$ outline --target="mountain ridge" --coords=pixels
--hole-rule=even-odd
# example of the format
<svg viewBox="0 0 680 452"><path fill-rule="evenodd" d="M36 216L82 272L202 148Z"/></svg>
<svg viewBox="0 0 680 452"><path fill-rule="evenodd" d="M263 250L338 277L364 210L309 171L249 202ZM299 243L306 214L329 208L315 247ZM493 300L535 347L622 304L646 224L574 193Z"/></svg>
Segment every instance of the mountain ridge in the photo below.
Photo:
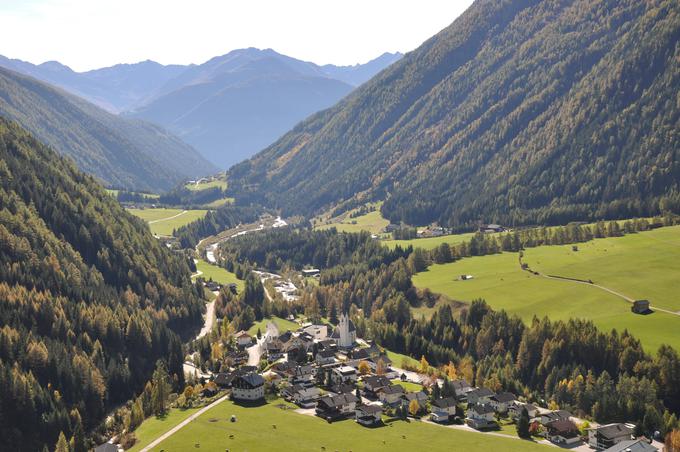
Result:
<svg viewBox="0 0 680 452"><path fill-rule="evenodd" d="M111 114L76 96L26 75L0 68L0 115L19 123L43 141L74 160L81 169L96 176L111 187L154 191L170 189L182 180L215 172L216 168L200 156L198 152L161 127L140 120L121 118Z"/></svg>
<svg viewBox="0 0 680 452"><path fill-rule="evenodd" d="M265 150L230 170L230 190L244 204L251 201L282 209L283 213L311 215L337 205L347 208L372 200L385 200L381 212L392 221L419 224L435 222L461 229L473 229L481 221L511 224L546 223L653 214L674 205L680 181L677 159L673 157L679 138L663 130L678 130L678 107L663 100L675 98L678 79L675 44L680 34L677 4L660 0L643 4L629 0L612 5L605 1L524 2L514 1L500 3L478 0L459 19L331 108L311 116ZM616 130L631 130L629 142L612 133L612 124L617 124ZM604 140L594 125L609 132ZM625 74L623 66L636 75ZM631 110L640 116L633 120Z"/></svg>

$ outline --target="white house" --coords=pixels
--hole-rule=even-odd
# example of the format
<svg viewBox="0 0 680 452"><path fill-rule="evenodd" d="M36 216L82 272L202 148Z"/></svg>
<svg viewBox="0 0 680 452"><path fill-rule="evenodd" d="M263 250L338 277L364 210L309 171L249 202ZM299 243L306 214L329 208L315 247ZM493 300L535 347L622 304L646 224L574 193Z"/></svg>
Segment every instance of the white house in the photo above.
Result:
<svg viewBox="0 0 680 452"><path fill-rule="evenodd" d="M456 413L457 400L451 396L447 398L440 398L433 401L431 405L431 421L440 423L443 422L448 422Z"/></svg>
<svg viewBox="0 0 680 452"><path fill-rule="evenodd" d="M242 347L248 346L253 342L253 338L250 334L245 331L242 330L235 334L235 338L238 345Z"/></svg>
<svg viewBox="0 0 680 452"><path fill-rule="evenodd" d="M348 366L338 366L340 367L333 368L331 374L331 380L333 384L350 383L356 382L358 377L356 369L352 367Z"/></svg>
<svg viewBox="0 0 680 452"><path fill-rule="evenodd" d="M383 422L381 418L382 412L382 408L377 405L362 405L356 407L355 414L355 418L356 422L362 425L367 426L371 426L378 425Z"/></svg>
<svg viewBox="0 0 680 452"><path fill-rule="evenodd" d="M565 419L562 419L550 422L546 425L547 433L546 438L553 443L560 445L571 445L579 442L580 440L579 432L577 426L571 420Z"/></svg>
<svg viewBox="0 0 680 452"><path fill-rule="evenodd" d="M522 410L526 408L530 420L538 415L538 408L532 404L525 403L521 402L515 400L515 401L509 404L508 411L510 418L515 419L519 418L521 414Z"/></svg>
<svg viewBox="0 0 680 452"><path fill-rule="evenodd" d="M485 388L477 388L467 393L467 400L470 405L474 405L478 404L483 405L489 403L491 398L495 395L494 392L489 389Z"/></svg>
<svg viewBox="0 0 680 452"><path fill-rule="evenodd" d="M264 399L264 381L263 377L255 373L251 373L244 375L240 375L235 378L232 383L232 397L234 400L247 401L252 401Z"/></svg>
<svg viewBox="0 0 680 452"><path fill-rule="evenodd" d="M588 443L591 448L598 449L607 449L623 441L631 440L634 430L634 425L619 423L610 423L612 424L602 425L594 428L588 429Z"/></svg>
<svg viewBox="0 0 680 452"><path fill-rule="evenodd" d="M405 392L404 388L400 385L395 385L394 384L381 388L378 393L379 400L384 404L393 406L399 404L402 396Z"/></svg>
<svg viewBox="0 0 680 452"><path fill-rule="evenodd" d="M499 413L507 413L509 408L510 404L516 400L516 396L514 394L507 392L494 394L489 400L489 405L494 408L495 411Z"/></svg>
<svg viewBox="0 0 680 452"><path fill-rule="evenodd" d="M468 408L467 412L466 422L471 428L480 429L492 427L496 425L493 408L487 405L473 405Z"/></svg>

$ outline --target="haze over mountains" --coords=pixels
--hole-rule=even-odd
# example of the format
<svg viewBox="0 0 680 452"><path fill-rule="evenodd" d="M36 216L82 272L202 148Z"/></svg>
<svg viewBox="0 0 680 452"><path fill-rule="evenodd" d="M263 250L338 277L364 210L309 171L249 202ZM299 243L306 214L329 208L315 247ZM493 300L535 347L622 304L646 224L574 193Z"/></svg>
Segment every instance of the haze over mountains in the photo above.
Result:
<svg viewBox="0 0 680 452"><path fill-rule="evenodd" d="M51 146L59 152L72 158L81 169L96 176L106 185L118 188L155 191L168 190L183 180L214 172L218 170L190 146L160 127L147 122L113 115L78 97L30 77L0 67L0 116L16 121L46 144Z"/></svg>
<svg viewBox="0 0 680 452"><path fill-rule="evenodd" d="M88 100L112 112L149 120L165 127L202 152L204 156L220 167L226 168L250 156L267 146L296 124L311 114L331 106L359 85L403 55L386 53L366 64L350 66L318 65L288 57L270 49L264 50L249 48L232 51L225 55L214 58L200 65L163 65L150 61L133 64L126 64L80 73L75 72L58 62L49 62L37 65L0 56L0 65L56 85Z"/></svg>
<svg viewBox="0 0 680 452"><path fill-rule="evenodd" d="M636 1L575 0L558 2L478 0L455 22L334 106L309 118L264 151L228 172L233 195L244 203L253 201L283 209L283 214L313 214L341 203L346 209L369 200L386 199L381 212L393 221L419 225L435 221L462 229L471 229L480 221L510 224L563 223L574 219L619 218L653 214L680 203L680 135L680 101L677 88L680 84L680 4L676 1Z"/></svg>

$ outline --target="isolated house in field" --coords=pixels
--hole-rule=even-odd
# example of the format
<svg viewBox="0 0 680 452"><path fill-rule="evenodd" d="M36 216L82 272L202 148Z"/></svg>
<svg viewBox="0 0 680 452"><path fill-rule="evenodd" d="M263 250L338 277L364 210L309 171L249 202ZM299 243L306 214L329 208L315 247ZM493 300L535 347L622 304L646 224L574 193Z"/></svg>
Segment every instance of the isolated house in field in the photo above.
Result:
<svg viewBox="0 0 680 452"><path fill-rule="evenodd" d="M503 232L506 230L503 226L496 224L485 224L487 225L482 225L479 227L479 231L485 233L494 233Z"/></svg>
<svg viewBox="0 0 680 452"><path fill-rule="evenodd" d="M356 422L362 425L367 426L375 426L382 423L381 415L382 417L382 408L377 405L361 405L356 407L355 414L355 418Z"/></svg>
<svg viewBox="0 0 680 452"><path fill-rule="evenodd" d="M598 449L606 449L624 441L631 440L634 430L634 426L621 423L611 423L613 424L602 425L588 430L588 443L591 448Z"/></svg>
<svg viewBox="0 0 680 452"><path fill-rule="evenodd" d="M317 403L316 414L330 422L331 421L347 417L350 415L355 414L356 404L359 401L354 394L349 393L347 394L342 394L322 397Z"/></svg>
<svg viewBox="0 0 680 452"><path fill-rule="evenodd" d="M659 449L642 439L638 439L634 440L627 440L619 443L601 452L657 452Z"/></svg>
<svg viewBox="0 0 680 452"><path fill-rule="evenodd" d="M580 441L579 432L577 426L571 420L565 419L560 419L549 423L546 425L547 433L546 438L552 442L559 445L569 445L574 444Z"/></svg>
<svg viewBox="0 0 680 452"><path fill-rule="evenodd" d="M442 398L436 399L432 402L431 407L431 415L430 417L433 422L441 423L448 422L456 413L457 400L451 396L447 398Z"/></svg>
<svg viewBox="0 0 680 452"><path fill-rule="evenodd" d="M489 403L491 398L496 394L489 389L485 388L477 388L467 393L467 400L469 404L474 405L479 404L483 405Z"/></svg>
<svg viewBox="0 0 680 452"><path fill-rule="evenodd" d="M494 394L489 400L489 405L494 408L495 411L499 413L507 413L509 408L510 404L516 400L516 396L514 394L507 392Z"/></svg>
<svg viewBox="0 0 680 452"><path fill-rule="evenodd" d="M497 426L496 425L493 408L487 405L473 405L468 408L466 415L466 423L471 427L477 429L484 429Z"/></svg>
<svg viewBox="0 0 680 452"><path fill-rule="evenodd" d="M261 375L254 373L250 373L245 375L240 375L235 378L232 383L232 399L239 401L255 401L264 399L264 386L265 380Z"/></svg>
<svg viewBox="0 0 680 452"><path fill-rule="evenodd" d="M303 277L316 277L320 275L320 270L315 268L311 269L303 269L302 272L301 271Z"/></svg>
<svg viewBox="0 0 680 452"><path fill-rule="evenodd" d="M650 302L647 300L635 300L631 309L632 312L638 314L646 314L650 312L651 312L650 306Z"/></svg>

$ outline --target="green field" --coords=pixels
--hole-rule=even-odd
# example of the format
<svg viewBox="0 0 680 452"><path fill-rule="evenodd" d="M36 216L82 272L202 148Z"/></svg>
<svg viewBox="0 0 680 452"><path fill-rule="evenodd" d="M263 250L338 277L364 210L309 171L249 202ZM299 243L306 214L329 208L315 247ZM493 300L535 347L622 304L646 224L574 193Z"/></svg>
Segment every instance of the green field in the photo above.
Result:
<svg viewBox="0 0 680 452"><path fill-rule="evenodd" d="M270 318L266 318L260 321L255 322L248 331L249 334L254 335L257 333L258 327L263 335L266 330L266 325L270 322L274 322L278 328L280 333L283 333L289 330L295 331L301 326L294 322L274 316Z"/></svg>
<svg viewBox="0 0 680 452"><path fill-rule="evenodd" d="M174 409L170 410L167 416L160 418L153 416L145 420L134 432L137 439L136 443L129 451L134 452L140 450L145 446L173 427L181 422L192 414L198 411L198 407L184 410Z"/></svg>
<svg viewBox="0 0 680 452"><path fill-rule="evenodd" d="M403 382L399 379L395 379L391 381L393 382L391 383L402 386L406 391L415 392L417 392L423 390L423 386L419 384L406 381Z"/></svg>
<svg viewBox="0 0 680 452"><path fill-rule="evenodd" d="M466 233L462 234L456 234L437 237L422 238L407 240L384 240L382 243L388 247L393 248L399 245L403 248L410 246L414 248L421 248L425 250L430 250L437 247L443 243L447 243L451 245L455 245L470 240L474 235L474 233Z"/></svg>
<svg viewBox="0 0 680 452"><path fill-rule="evenodd" d="M680 226L674 226L616 238L597 239L590 242L578 245L578 251L573 251L571 246L552 246L533 248L526 251L524 260L534 269L542 273L582 279L592 279L594 283L602 285L635 299L648 299L653 306L680 312Z"/></svg>
<svg viewBox="0 0 680 452"><path fill-rule="evenodd" d="M331 219L329 223L316 226L315 229L323 230L334 227L341 232L356 232L367 231L373 234L380 234L390 221L382 217L380 210L381 203L375 203L376 210L354 218L348 218L351 211L340 218Z"/></svg>
<svg viewBox="0 0 680 452"><path fill-rule="evenodd" d="M203 205L205 207L211 209L216 209L228 203L233 203L235 198L231 198L227 197L228 198L222 198Z"/></svg>
<svg viewBox="0 0 680 452"><path fill-rule="evenodd" d="M207 280L211 279L216 282L224 285L225 284L234 283L237 285L237 289L240 294L244 287L244 281L237 278L235 274L230 272L223 268L209 263L199 258L197 265L197 270L203 272L200 276Z"/></svg>
<svg viewBox="0 0 680 452"><path fill-rule="evenodd" d="M598 327L608 331L615 328L619 331L626 329L640 339L647 350L653 352L664 342L680 349L680 317L658 311L646 316L631 313L629 302L593 286L536 276L520 269L517 253L504 253L496 255L468 258L449 264L431 266L428 270L414 276L413 281L416 286L447 295L450 299L467 302L482 297L495 309L502 309L518 315L528 322L535 315L540 317L547 316L552 319L585 318L593 320ZM598 268L598 275L577 274L583 279L592 278L606 286L624 293L631 288L637 288L630 296L644 295L654 300L653 294L672 294L677 280L668 281L668 274L676 268L680 250L669 253L680 228L668 228L625 237L596 240L594 244L580 244L579 259L583 259L585 268ZM559 274L563 267L576 268L563 247L530 248L526 253L526 260L542 271ZM634 261L643 263L638 271L630 273L620 287L616 285L620 278L616 275L623 268L629 268ZM651 259L656 254L658 258L654 265L658 268L665 268L657 277L645 269L646 259ZM636 245L643 241L658 250L641 251ZM429 315L433 309L417 308L415 313ZM609 242L615 242L617 253L612 253L597 250L612 249ZM461 274L474 276L472 280L463 281L457 280ZM672 300L662 303L669 306ZM590 253L592 262L586 258Z"/></svg>
<svg viewBox="0 0 680 452"><path fill-rule="evenodd" d="M410 451L422 449L441 451L451 449L470 451L500 450L509 452L522 451L547 450L545 446L525 441L458 430L415 421L388 421L384 427L366 429L352 420L341 421L330 424L319 418L293 412L295 407L280 400L276 400L260 407L243 407L228 401L219 404L161 443L152 450L171 452L197 449L211 451L317 451ZM229 422L232 415L236 416L238 422Z"/></svg>
<svg viewBox="0 0 680 452"><path fill-rule="evenodd" d="M130 213L148 222L152 233L159 235L169 236L172 235L173 230L190 223L205 216L208 210L190 210L159 208L151 208L147 209L127 209Z"/></svg>
<svg viewBox="0 0 680 452"><path fill-rule="evenodd" d="M227 189L228 184L227 184L226 180L219 179L215 179L207 182L203 182L198 184L185 184L185 188L192 191L199 191L212 188L219 188L223 190Z"/></svg>

